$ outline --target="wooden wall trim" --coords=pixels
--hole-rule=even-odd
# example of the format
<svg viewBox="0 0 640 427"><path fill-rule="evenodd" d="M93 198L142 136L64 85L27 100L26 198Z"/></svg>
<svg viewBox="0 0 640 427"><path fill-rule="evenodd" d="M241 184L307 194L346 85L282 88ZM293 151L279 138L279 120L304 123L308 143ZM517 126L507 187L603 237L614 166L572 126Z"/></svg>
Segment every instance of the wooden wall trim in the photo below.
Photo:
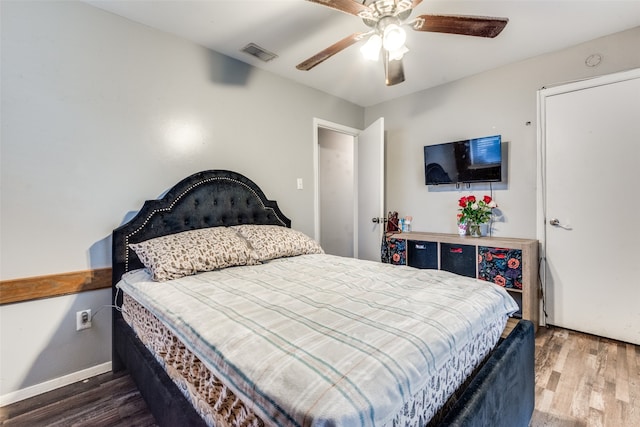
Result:
<svg viewBox="0 0 640 427"><path fill-rule="evenodd" d="M34 300L78 293L81 292L102 289L111 287L111 268L103 268L77 272L64 273L52 275L34 277L0 281L0 305Z"/></svg>

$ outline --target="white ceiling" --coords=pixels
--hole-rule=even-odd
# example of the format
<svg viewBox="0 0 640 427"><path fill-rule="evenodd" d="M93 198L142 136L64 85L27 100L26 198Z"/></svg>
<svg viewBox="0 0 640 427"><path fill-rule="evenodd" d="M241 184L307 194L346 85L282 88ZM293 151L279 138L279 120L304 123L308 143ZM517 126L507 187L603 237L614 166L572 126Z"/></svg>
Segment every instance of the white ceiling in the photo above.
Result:
<svg viewBox="0 0 640 427"><path fill-rule="evenodd" d="M544 53L554 51L640 25L640 0L504 0L496 1L474 0L425 0L412 12L412 17L422 14L451 14L508 17L510 22L496 39L409 31L407 45L410 50L404 59L406 81L393 87L385 87L383 64L365 61L358 50L360 43L350 47L309 71L299 71L294 66L351 33L369 30L359 18L317 4L302 0L85 0L90 4L129 19L181 37L252 65L331 94L365 107ZM252 41L279 56L266 64L239 50Z"/></svg>

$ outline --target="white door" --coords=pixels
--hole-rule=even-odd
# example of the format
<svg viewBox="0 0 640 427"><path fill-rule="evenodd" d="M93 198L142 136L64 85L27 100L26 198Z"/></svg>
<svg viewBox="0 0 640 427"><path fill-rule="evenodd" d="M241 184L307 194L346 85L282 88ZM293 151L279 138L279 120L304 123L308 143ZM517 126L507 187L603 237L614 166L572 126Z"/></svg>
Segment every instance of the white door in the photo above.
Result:
<svg viewBox="0 0 640 427"><path fill-rule="evenodd" d="M546 260L545 278L547 322L554 325L633 343L640 344L640 203L637 191L640 175L640 73L636 72L636 78L616 81L608 77L541 91L541 107L542 141L546 171L543 175L544 237Z"/></svg>
<svg viewBox="0 0 640 427"><path fill-rule="evenodd" d="M343 210L353 212L353 251L354 257L380 261L380 247L382 235L382 224L376 224L371 221L373 217L383 217L384 207L384 122L381 118L364 130L360 130L317 119L314 120L314 154L315 176L315 239L321 242L321 225L324 221L321 217L321 205L328 202L320 199L332 191L322 191L319 186L323 180L319 179L321 172L319 158L318 129L323 128L350 135L354 138L354 175L352 204L351 209Z"/></svg>
<svg viewBox="0 0 640 427"><path fill-rule="evenodd" d="M380 261L380 250L383 231L383 222L374 222L373 218L384 218L384 119L380 118L359 134L356 145L357 207L357 241L356 258Z"/></svg>

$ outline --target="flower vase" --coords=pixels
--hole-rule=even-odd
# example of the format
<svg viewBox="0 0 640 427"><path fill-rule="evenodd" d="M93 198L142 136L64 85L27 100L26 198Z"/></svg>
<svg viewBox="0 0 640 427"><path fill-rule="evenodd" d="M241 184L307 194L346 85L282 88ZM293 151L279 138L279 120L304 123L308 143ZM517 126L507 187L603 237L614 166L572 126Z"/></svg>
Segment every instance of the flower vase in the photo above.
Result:
<svg viewBox="0 0 640 427"><path fill-rule="evenodd" d="M468 228L469 230L469 234L473 237L482 237L482 230L481 228L482 224L476 223L470 223Z"/></svg>

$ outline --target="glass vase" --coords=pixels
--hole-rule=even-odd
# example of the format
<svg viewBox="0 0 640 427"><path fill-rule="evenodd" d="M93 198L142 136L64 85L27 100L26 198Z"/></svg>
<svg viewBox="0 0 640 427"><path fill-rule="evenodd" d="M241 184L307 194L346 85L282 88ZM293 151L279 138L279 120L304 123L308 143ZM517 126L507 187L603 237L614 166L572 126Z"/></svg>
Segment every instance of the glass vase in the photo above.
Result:
<svg viewBox="0 0 640 427"><path fill-rule="evenodd" d="M478 223L470 223L468 227L469 233L470 236L475 237L482 237L482 230L481 228L482 224Z"/></svg>

